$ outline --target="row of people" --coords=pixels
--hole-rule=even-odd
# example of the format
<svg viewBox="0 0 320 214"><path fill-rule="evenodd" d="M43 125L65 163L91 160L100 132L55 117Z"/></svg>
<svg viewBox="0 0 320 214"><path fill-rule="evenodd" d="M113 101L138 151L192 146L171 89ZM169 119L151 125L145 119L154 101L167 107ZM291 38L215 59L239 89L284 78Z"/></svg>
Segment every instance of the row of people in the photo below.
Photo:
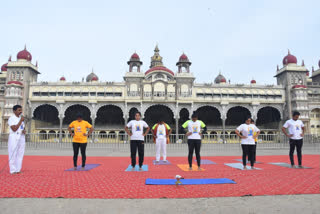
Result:
<svg viewBox="0 0 320 214"><path fill-rule="evenodd" d="M22 115L22 107L16 104L13 108L14 115L9 118L8 122L10 129L8 141L9 166L11 174L16 174L21 172L22 163L25 149L25 135L26 133L24 119ZM138 150L139 162L139 169L142 170L144 158L144 137L149 133L150 128L146 122L141 119L141 113L136 111L135 120L131 120L125 127L125 130L130 137L130 141L131 163L133 171L136 165L136 154ZM206 131L206 125L198 117L197 113L193 112L191 119L183 123L180 131L185 133L188 139L188 157L189 169L192 170L192 163L193 155L195 152L198 168L201 171L201 158L200 154L202 133ZM87 140L88 136L92 134L93 128L91 124L84 120L79 113L76 120L69 125L68 129L73 138L73 161L74 169L76 170L79 151L81 151L82 161L82 168L85 169L86 159L86 154ZM245 122L236 129L236 134L241 138L242 158L244 169L246 168L248 158L253 169L256 158L256 154L257 138L261 131L256 127L252 119L248 117ZM296 146L299 166L302 167L302 156L301 151L303 143L304 130L304 124L299 118L299 112L294 112L291 120L286 121L282 129L283 133L289 137L290 149L289 155L292 167L295 167L294 163L293 154ZM169 142L169 137L172 131L169 125L160 119L159 123L155 124L152 128L153 139L156 144L156 162L160 162L160 152L163 156L163 161L167 161L166 147Z"/></svg>

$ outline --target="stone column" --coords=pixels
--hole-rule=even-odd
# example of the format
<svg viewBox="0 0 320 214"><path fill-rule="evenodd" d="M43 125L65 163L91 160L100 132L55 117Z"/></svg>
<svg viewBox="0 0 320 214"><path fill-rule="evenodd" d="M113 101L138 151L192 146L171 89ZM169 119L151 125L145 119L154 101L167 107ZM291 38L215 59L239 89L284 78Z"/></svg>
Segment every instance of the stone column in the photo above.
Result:
<svg viewBox="0 0 320 214"><path fill-rule="evenodd" d="M60 123L59 128L59 143L62 143L62 129L63 123L64 115L59 115L59 119Z"/></svg>
<svg viewBox="0 0 320 214"><path fill-rule="evenodd" d="M91 114L92 126L93 129L95 129L95 123L96 115L95 114ZM95 135L93 131L92 136L92 143L94 143L95 139Z"/></svg>
<svg viewBox="0 0 320 214"><path fill-rule="evenodd" d="M222 122L223 132L223 143L225 143L225 125L226 119L224 118L222 118Z"/></svg>
<svg viewBox="0 0 320 214"><path fill-rule="evenodd" d="M227 105L222 105L221 120L222 118L222 127L223 139L223 143L226 143L225 138L225 125L227 117Z"/></svg>
<svg viewBox="0 0 320 214"><path fill-rule="evenodd" d="M176 142L179 138L179 117L177 114L175 118L176 119L175 123L176 129Z"/></svg>

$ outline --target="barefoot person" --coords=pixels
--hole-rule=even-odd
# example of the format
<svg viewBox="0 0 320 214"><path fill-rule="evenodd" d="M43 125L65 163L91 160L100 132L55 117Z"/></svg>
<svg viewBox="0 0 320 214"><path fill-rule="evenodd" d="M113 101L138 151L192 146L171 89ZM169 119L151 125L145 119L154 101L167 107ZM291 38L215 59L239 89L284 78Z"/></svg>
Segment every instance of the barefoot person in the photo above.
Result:
<svg viewBox="0 0 320 214"><path fill-rule="evenodd" d="M136 153L138 149L139 161L139 170L142 171L142 169L144 158L144 138L148 133L150 129L148 125L145 121L141 120L141 113L136 111L135 116L135 120L132 120L126 125L125 130L130 137L130 144L131 158L131 162L132 170L136 169L135 168L136 162ZM147 131L143 132L143 130L145 127ZM130 127L131 131L129 129Z"/></svg>
<svg viewBox="0 0 320 214"><path fill-rule="evenodd" d="M16 105L13 107L13 111L14 115L10 116L8 120L9 129L8 148L9 163L10 173L13 174L17 174L21 172L22 164L25 148L25 133L26 135L25 127L24 118L22 115L22 108L20 105Z"/></svg>
<svg viewBox="0 0 320 214"><path fill-rule="evenodd" d="M171 134L172 130L168 124L167 124L163 121L163 117L161 117L158 123L153 126L152 129L153 137L156 144L156 162L159 162L160 160L160 152L162 152L163 160L164 161L166 162L166 146L169 142L169 135Z"/></svg>
<svg viewBox="0 0 320 214"><path fill-rule="evenodd" d="M255 140L259 135L260 134L260 130L253 124L251 124L251 119L252 118L248 117L245 122L245 123L239 126L235 131L237 135L241 138L241 145L243 153L242 158L244 169L247 169L246 164L247 160L246 162L247 157L250 162L252 170L253 168L254 170L254 158Z"/></svg>
<svg viewBox="0 0 320 214"><path fill-rule="evenodd" d="M82 159L82 169L85 169L86 157L87 138L93 131L92 125L83 119L82 115L78 113L77 118L78 119L74 121L69 125L68 130L69 132L73 138L73 145L74 157L73 155L74 170L77 170L77 161L78 157L79 149L80 148ZM74 132L71 131L72 127ZM89 133L88 131L89 128Z"/></svg>
<svg viewBox="0 0 320 214"><path fill-rule="evenodd" d="M300 113L296 111L297 112L293 112L292 119L286 121L282 128L283 133L288 137L289 137L289 141L290 147L289 155L291 163L291 167L293 168L295 167L293 154L294 154L295 147L297 148L297 152L298 162L300 169L302 166L302 152L303 138L305 130L303 122L299 119ZM286 130L287 128L289 132L289 135Z"/></svg>
<svg viewBox="0 0 320 214"><path fill-rule="evenodd" d="M200 155L201 141L202 133L206 131L206 125L200 120L198 120L198 116L196 112L193 112L192 117L191 115L191 120L186 121L182 126L183 128L188 130L186 134L188 138L188 150L189 148L188 156L189 170L192 170L192 166L193 152L195 151L197 161L198 169L199 170L201 170L201 159Z"/></svg>

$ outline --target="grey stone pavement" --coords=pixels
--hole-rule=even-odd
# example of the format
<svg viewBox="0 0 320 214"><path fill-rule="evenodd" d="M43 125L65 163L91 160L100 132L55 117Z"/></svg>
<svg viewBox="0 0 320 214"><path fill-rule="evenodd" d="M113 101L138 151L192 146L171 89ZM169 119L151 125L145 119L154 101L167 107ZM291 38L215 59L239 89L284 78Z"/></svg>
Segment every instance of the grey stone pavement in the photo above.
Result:
<svg viewBox="0 0 320 214"><path fill-rule="evenodd" d="M74 214L83 214L114 213L118 214L127 213L134 214L145 213L156 214L181 213L186 214L193 213L200 214L204 213L231 214L246 213L253 214L257 213L268 214L278 213L299 214L319 214L320 208L320 195L281 195L277 196L234 197L205 198L185 199L0 199L1 214L32 214L36 213L47 214L55 213Z"/></svg>
<svg viewBox="0 0 320 214"><path fill-rule="evenodd" d="M88 213L92 214L99 213L128 213L132 214L139 213L165 214L172 213L176 214L181 213L185 214L192 213L219 213L224 214L251 213L249 214L261 213L266 214L279 213L320 214L320 194L312 195L285 195L263 196L233 197L203 198L181 199L48 199L26 198L4 198L0 199L0 214L9 214L21 213L25 214L44 213L42 214L50 213L77 214ZM229 148L221 147L217 148L202 146L202 156L241 156L241 150L236 144ZM88 156L129 156L129 146L121 148L116 148L112 147L108 148L92 148L88 147ZM73 154L71 148L51 148L27 148L25 155L36 155L69 156ZM258 148L257 155L288 155L288 148ZM168 149L168 156L186 156L187 152L186 146L182 145L177 146L171 144ZM320 154L319 146L315 147L309 147L307 146L303 148L303 154ZM146 156L152 156L155 154L154 149L154 145L146 145ZM0 148L0 155L7 155L7 148Z"/></svg>

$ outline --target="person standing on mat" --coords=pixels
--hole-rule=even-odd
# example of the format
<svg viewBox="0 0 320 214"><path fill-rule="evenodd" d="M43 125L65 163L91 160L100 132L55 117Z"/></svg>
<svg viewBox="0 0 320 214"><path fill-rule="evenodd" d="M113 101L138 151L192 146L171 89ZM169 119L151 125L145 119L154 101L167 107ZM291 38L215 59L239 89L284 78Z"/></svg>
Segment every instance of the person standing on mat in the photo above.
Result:
<svg viewBox="0 0 320 214"><path fill-rule="evenodd" d="M254 163L256 163L256 151L258 138L257 137L254 139L255 143L253 155L254 157ZM255 123L253 119L251 117L251 124L255 125ZM256 135L256 132L254 132L254 135Z"/></svg>
<svg viewBox="0 0 320 214"><path fill-rule="evenodd" d="M139 161L139 170L142 171L142 169L144 158L144 138L148 133L150 129L148 125L145 121L141 120L141 113L136 111L135 116L135 120L132 120L126 125L125 130L130 137L130 142L131 160L131 164L133 172L135 170L136 160L136 153L138 149ZM146 132L143 132L144 128L146 128ZM129 129L130 127L131 131Z"/></svg>
<svg viewBox="0 0 320 214"><path fill-rule="evenodd" d="M166 162L166 145L169 144L169 135L171 134L172 130L169 125L164 122L163 120L163 116L161 116L159 122L152 127L153 138L155 143L156 143L156 162L157 164L160 160L160 152L162 152L163 157L163 161Z"/></svg>
<svg viewBox="0 0 320 214"><path fill-rule="evenodd" d="M282 128L283 133L289 138L289 142L290 146L289 155L292 169L293 168L295 168L294 159L293 155L294 155L295 146L297 149L297 153L299 168L302 168L302 154L303 138L305 130L303 122L299 119L300 113L296 111L292 113L292 119L286 121ZM287 128L289 132L289 135L286 130Z"/></svg>
<svg viewBox="0 0 320 214"><path fill-rule="evenodd" d="M22 164L25 148L25 133L26 135L25 127L24 118L22 115L22 108L20 105L16 105L13 107L13 111L14 115L10 116L8 120L9 129L8 148L9 163L10 173L13 174L18 174L21 172Z"/></svg>
<svg viewBox="0 0 320 214"><path fill-rule="evenodd" d="M237 135L241 138L241 145L243 153L242 155L242 159L244 168L242 169L247 169L246 164L247 160L246 160L248 156L251 166L252 169L256 169L254 167L254 158L255 140L259 135L260 134L260 130L253 124L251 124L251 119L249 116L245 121L245 123L239 126L235 131Z"/></svg>
<svg viewBox="0 0 320 214"><path fill-rule="evenodd" d="M73 155L74 170L77 170L77 161L78 157L79 149L80 148L82 159L82 170L85 169L86 157L87 138L90 136L93 131L93 128L91 124L84 120L82 116L79 112L77 115L77 120L74 121L69 125L68 130L69 132L73 138L73 145L74 157ZM89 129L89 132L87 132L87 129ZM72 128L74 129L72 133Z"/></svg>
<svg viewBox="0 0 320 214"><path fill-rule="evenodd" d="M186 121L182 126L183 129L187 129L188 130L186 134L188 138L188 151L189 149L188 156L189 170L192 170L192 166L193 152L195 151L197 161L198 169L199 170L201 170L201 160L200 153L201 143L202 133L207 131L207 129L205 124L200 120L198 120L198 116L196 112L193 112L192 117L191 115L191 120Z"/></svg>

